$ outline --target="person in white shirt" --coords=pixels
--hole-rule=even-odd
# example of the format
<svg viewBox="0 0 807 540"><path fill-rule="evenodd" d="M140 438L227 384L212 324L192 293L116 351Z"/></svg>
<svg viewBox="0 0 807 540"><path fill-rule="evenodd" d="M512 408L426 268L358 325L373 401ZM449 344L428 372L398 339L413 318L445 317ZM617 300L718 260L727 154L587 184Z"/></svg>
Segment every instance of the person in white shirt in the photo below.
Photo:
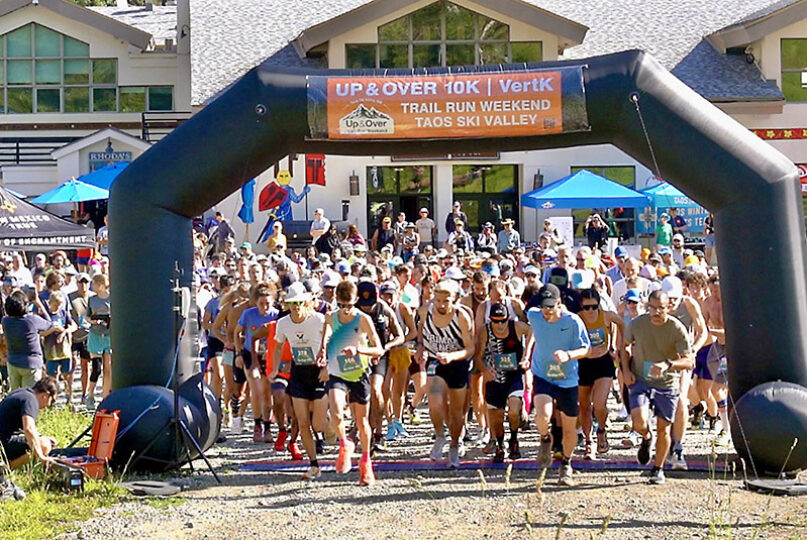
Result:
<svg viewBox="0 0 807 540"><path fill-rule="evenodd" d="M419 213L420 217L415 223L415 225L417 232L420 236L420 244L419 248L421 252L426 245L432 245L436 239L437 233L435 222L430 218L428 209L424 207L420 209Z"/></svg>
<svg viewBox="0 0 807 540"><path fill-rule="evenodd" d="M625 295L629 288L637 288L641 290L645 296L648 294L648 286L651 282L645 278L638 276L641 269L641 263L633 257L629 257L623 264L623 272L625 277L614 283L611 297L614 305L619 306L624 300ZM636 278L636 283L633 287L629 287L627 281L633 278Z"/></svg>
<svg viewBox="0 0 807 540"><path fill-rule="evenodd" d="M314 210L314 219L311 224L310 231L312 238L312 244L316 243L320 236L326 233L330 227L330 221L324 217L324 211L321 207Z"/></svg>

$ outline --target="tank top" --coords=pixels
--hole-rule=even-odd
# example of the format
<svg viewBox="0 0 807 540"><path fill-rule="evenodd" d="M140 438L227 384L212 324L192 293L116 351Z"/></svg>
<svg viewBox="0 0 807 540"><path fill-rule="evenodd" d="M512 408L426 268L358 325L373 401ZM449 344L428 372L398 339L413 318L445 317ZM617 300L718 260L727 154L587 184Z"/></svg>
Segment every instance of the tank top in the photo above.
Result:
<svg viewBox="0 0 807 540"><path fill-rule="evenodd" d="M516 312L513 306L513 302L511 298L504 298L504 305L507 310L509 320L514 321L518 319ZM484 316L484 321L486 324L490 322L490 311L492 304L491 300L489 299L484 302L485 307Z"/></svg>
<svg viewBox="0 0 807 540"><path fill-rule="evenodd" d="M403 304L399 302L394 311L398 322L402 332L406 336L408 329L405 322L401 311L401 307ZM401 345L404 347L411 345L413 342L410 340Z"/></svg>
<svg viewBox="0 0 807 540"><path fill-rule="evenodd" d="M436 326L433 316L433 305L430 305L428 309L422 330L422 334L424 349L428 354L428 360L433 360L436 353L443 352L454 352L465 348L462 339L462 332L459 323L459 311L456 307L452 319L446 327L441 328Z"/></svg>
<svg viewBox="0 0 807 540"><path fill-rule="evenodd" d="M678 319L686 328L689 334L690 339L694 338L694 322L688 311L684 302L683 298L682 298L677 309L671 314Z"/></svg>
<svg viewBox="0 0 807 540"><path fill-rule="evenodd" d="M372 320L382 346L386 345L390 340L390 330L391 322L381 303L376 303L373 308L370 314L369 314Z"/></svg>
<svg viewBox="0 0 807 540"><path fill-rule="evenodd" d="M599 308L597 320L589 323L585 318L581 317L586 327L592 349L593 348L603 345L609 345L609 329L605 319L604 311Z"/></svg>
<svg viewBox="0 0 807 540"><path fill-rule="evenodd" d="M515 326L515 322L511 320L508 323L508 333L506 337L502 338L495 335L490 322L486 324L488 338L485 354L485 361L488 366L494 369L496 382L502 382L510 374L523 371L517 366L522 358L524 350L522 342L519 338Z"/></svg>
<svg viewBox="0 0 807 540"><path fill-rule="evenodd" d="M353 319L345 323L340 322L338 312L333 314L332 323L332 334L328 342L326 350L328 361L328 375L334 375L347 381L354 382L359 380L365 372L368 364L365 355L357 355L351 358L341 353L345 347L357 347L363 343L363 336L360 330L360 314L356 314Z"/></svg>

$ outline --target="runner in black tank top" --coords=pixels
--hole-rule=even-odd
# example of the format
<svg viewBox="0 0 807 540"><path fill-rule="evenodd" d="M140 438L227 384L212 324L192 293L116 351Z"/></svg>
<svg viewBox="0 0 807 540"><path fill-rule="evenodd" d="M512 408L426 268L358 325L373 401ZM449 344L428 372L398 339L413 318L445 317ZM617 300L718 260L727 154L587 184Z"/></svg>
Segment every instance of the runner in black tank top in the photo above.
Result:
<svg viewBox="0 0 807 540"><path fill-rule="evenodd" d="M515 460L521 457L517 435L521 423L522 403L524 388L524 373L529 364L529 359L524 357L524 343L530 340L532 331L530 326L522 322L509 320L507 309L504 305L497 303L490 307L490 323L486 324L482 335L481 348L475 355L476 363L486 382L485 389L489 425L496 444L493 462L504 462L504 419L505 407L509 408L510 439L509 446L510 459Z"/></svg>
<svg viewBox="0 0 807 540"><path fill-rule="evenodd" d="M435 430L436 438L431 454L433 460L441 460L446 438L444 432L444 423L447 419L452 441L449 450L449 467L459 468L459 439L462 433L468 378L469 363L474 351L471 316L456 305L459 294L459 285L455 280L443 279L435 286L434 301L419 310L420 322L418 332L418 349L416 355L417 360L427 368L430 416Z"/></svg>

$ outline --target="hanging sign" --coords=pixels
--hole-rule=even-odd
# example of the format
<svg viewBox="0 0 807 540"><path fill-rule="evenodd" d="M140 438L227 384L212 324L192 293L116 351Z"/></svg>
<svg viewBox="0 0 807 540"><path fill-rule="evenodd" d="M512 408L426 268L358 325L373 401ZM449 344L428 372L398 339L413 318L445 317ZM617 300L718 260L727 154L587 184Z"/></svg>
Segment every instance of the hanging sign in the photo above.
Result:
<svg viewBox="0 0 807 540"><path fill-rule="evenodd" d="M334 77L312 76L307 77L309 139L351 140L382 139L438 139L530 136L589 130L582 66L544 70L469 74L465 75L424 75L381 77Z"/></svg>

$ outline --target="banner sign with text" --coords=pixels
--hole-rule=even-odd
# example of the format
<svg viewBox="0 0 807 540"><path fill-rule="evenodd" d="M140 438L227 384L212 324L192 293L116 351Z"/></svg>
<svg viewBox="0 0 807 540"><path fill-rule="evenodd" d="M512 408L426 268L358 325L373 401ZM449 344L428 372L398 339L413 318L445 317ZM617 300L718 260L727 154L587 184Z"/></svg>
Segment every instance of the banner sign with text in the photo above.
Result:
<svg viewBox="0 0 807 540"><path fill-rule="evenodd" d="M308 120L311 139L348 140L480 138L532 136L589 130L582 66L524 72L482 73L462 75L425 75L380 77L308 77Z"/></svg>

